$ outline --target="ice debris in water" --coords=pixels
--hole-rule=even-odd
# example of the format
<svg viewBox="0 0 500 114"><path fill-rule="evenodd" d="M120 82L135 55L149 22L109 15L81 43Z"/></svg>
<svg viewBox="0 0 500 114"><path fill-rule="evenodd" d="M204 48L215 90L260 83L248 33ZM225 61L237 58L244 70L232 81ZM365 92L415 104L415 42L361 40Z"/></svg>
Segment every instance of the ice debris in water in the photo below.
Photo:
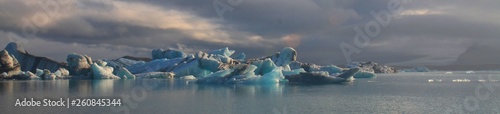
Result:
<svg viewBox="0 0 500 114"><path fill-rule="evenodd" d="M442 79L429 79L428 82L442 82Z"/></svg>
<svg viewBox="0 0 500 114"><path fill-rule="evenodd" d="M451 81L453 82L471 82L471 80L467 79L463 78L465 79L455 79Z"/></svg>

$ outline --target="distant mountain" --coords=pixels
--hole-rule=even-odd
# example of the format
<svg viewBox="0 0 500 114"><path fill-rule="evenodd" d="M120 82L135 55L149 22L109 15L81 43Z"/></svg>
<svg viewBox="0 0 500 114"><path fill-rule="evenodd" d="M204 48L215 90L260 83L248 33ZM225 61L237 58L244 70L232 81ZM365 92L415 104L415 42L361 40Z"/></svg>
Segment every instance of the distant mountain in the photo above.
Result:
<svg viewBox="0 0 500 114"><path fill-rule="evenodd" d="M474 45L470 47L463 53L462 53L452 65L476 65L487 65L500 64L500 49L495 48L493 47L481 45Z"/></svg>
<svg viewBox="0 0 500 114"><path fill-rule="evenodd" d="M481 45L474 45L470 47L465 51L465 52L460 55L454 63L449 65L435 66L425 66L432 70L452 70L456 71L477 70L500 70L500 54L499 56L500 49L495 48L493 47ZM410 68L412 67L404 66L396 66L396 68L404 69L406 68Z"/></svg>

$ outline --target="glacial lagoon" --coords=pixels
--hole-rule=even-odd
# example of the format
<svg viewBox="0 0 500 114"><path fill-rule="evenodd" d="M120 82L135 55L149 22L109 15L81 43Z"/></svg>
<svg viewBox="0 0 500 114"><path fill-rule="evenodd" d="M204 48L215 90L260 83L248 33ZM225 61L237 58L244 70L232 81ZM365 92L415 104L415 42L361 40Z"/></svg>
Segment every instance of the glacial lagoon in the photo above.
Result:
<svg viewBox="0 0 500 114"><path fill-rule="evenodd" d="M196 84L193 80L171 79L100 80L8 80L0 81L0 110L5 114L16 113L137 113L147 112L172 114L177 113L201 113L218 114L235 113L258 114L301 114L362 113L429 113L433 114L452 113L500 113L500 71L478 71L474 72L458 71L450 72L401 73L393 74L378 74L377 78L365 79L357 79L352 83L317 85L285 83L265 85L245 84ZM122 99L122 106L116 107L14 107L16 100L21 98L50 99L68 98L73 99L100 98Z"/></svg>

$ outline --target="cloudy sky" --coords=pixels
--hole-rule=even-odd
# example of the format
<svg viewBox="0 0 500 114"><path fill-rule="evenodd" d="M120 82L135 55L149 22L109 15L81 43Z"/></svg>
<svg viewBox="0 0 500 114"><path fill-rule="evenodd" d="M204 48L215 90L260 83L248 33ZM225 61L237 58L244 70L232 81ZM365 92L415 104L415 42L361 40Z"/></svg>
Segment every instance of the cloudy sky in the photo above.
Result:
<svg viewBox="0 0 500 114"><path fill-rule="evenodd" d="M284 47L294 47L298 52L299 61L321 64L347 64L346 54L343 53L341 44L346 44L357 51L348 57L351 61L373 61L393 65L436 65L459 64L480 64L499 63L500 53L500 1L496 0L345 0L80 0L0 0L0 46L5 46L8 42L15 41L22 43L29 53L50 58L61 62L65 61L66 55L73 52L88 55L96 59L117 58L126 55L145 57L150 57L150 50L158 48L175 48L191 53L199 51L206 51L226 47L236 50L236 54L243 52L250 57L260 57L270 55L280 50ZM387 20L384 27L371 12L389 12L390 20L382 16L382 20ZM369 34L368 40L358 40L355 28L360 28L362 33ZM392 6L398 6L394 12Z"/></svg>

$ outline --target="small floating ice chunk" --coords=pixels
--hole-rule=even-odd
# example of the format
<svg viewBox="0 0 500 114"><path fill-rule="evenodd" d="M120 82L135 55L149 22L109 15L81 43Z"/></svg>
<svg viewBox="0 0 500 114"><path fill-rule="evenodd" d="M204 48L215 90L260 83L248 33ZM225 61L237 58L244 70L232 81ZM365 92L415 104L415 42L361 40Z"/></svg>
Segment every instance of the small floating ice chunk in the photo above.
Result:
<svg viewBox="0 0 500 114"><path fill-rule="evenodd" d="M463 78L465 79L455 79L451 81L453 82L471 82L471 80L467 79Z"/></svg>
<svg viewBox="0 0 500 114"><path fill-rule="evenodd" d="M428 82L442 82L442 79L429 79Z"/></svg>
<svg viewBox="0 0 500 114"><path fill-rule="evenodd" d="M453 74L453 72L446 72L443 74Z"/></svg>
<svg viewBox="0 0 500 114"><path fill-rule="evenodd" d="M467 75L468 74L476 73L474 71L466 71Z"/></svg>
<svg viewBox="0 0 500 114"><path fill-rule="evenodd" d="M192 75L187 75L189 76L184 76L179 79L188 80L196 80L197 78Z"/></svg>

